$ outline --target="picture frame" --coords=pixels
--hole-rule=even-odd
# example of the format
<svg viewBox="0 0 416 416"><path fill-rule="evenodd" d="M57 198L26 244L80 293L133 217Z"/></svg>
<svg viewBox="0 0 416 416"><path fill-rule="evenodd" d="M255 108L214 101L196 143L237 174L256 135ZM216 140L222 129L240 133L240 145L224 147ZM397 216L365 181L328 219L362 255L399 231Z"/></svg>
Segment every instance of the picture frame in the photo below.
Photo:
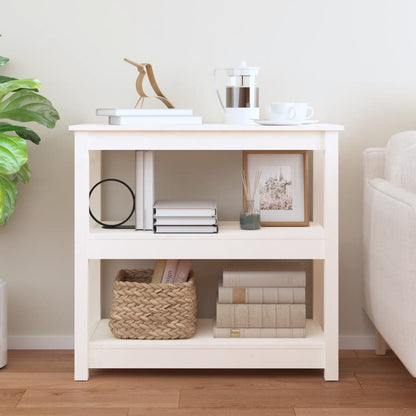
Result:
<svg viewBox="0 0 416 416"><path fill-rule="evenodd" d="M260 220L261 226L279 226L283 227L294 226L309 226L309 188L308 165L308 152L303 150L285 151L243 151L243 174L252 188L257 188L254 197L254 207L260 210ZM259 183L255 187L254 180L260 174Z"/></svg>

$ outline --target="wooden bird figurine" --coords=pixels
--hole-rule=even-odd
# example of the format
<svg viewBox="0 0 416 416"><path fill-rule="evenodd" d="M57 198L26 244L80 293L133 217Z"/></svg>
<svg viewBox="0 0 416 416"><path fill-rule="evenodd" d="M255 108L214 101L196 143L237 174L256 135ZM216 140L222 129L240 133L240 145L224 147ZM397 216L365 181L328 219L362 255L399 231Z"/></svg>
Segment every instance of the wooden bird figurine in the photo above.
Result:
<svg viewBox="0 0 416 416"><path fill-rule="evenodd" d="M131 64L137 68L139 73L136 82L136 89L139 95L139 98L135 106L136 109L140 103L140 108L142 108L144 103L144 98L154 98L158 99L164 103L168 108L174 108L173 104L170 102L162 92L157 84L153 71L151 64L145 63L140 64L130 60L126 58L124 58L125 61ZM147 74L150 84L152 88L156 95L154 96L150 96L145 93L143 87L143 81L146 75Z"/></svg>

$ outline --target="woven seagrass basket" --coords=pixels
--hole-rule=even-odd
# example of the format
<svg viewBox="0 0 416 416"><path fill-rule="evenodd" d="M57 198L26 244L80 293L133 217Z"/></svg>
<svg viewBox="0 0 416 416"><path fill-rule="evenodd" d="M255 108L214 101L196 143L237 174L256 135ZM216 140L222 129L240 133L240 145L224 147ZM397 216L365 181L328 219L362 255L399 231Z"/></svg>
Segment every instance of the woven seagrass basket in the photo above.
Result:
<svg viewBox="0 0 416 416"><path fill-rule="evenodd" d="M153 269L124 269L119 271L115 279L109 325L114 337L125 339L183 339L192 337L196 333L197 321L197 297L194 277L192 272L188 282L172 284L151 283Z"/></svg>

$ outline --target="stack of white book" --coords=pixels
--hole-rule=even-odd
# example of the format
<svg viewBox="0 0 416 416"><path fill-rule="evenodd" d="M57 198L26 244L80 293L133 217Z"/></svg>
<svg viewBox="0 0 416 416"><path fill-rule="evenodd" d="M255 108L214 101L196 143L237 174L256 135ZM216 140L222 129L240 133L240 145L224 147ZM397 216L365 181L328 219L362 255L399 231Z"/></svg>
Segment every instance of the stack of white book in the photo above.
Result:
<svg viewBox="0 0 416 416"><path fill-rule="evenodd" d="M96 109L96 116L108 116L108 124L113 125L191 125L202 124L202 117L193 115L193 109L111 109L105 108L107 109Z"/></svg>
<svg viewBox="0 0 416 416"><path fill-rule="evenodd" d="M258 263L236 264L228 264L223 267L223 282L219 284L216 314L216 324L214 328L214 337L221 338L233 337L250 338L285 338L306 337L306 313L305 296L306 274L301 264L288 262L277 266Z"/></svg>
<svg viewBox="0 0 416 416"><path fill-rule="evenodd" d="M184 201L172 200L174 201L161 200L154 203L154 233L218 233L217 205L215 201Z"/></svg>

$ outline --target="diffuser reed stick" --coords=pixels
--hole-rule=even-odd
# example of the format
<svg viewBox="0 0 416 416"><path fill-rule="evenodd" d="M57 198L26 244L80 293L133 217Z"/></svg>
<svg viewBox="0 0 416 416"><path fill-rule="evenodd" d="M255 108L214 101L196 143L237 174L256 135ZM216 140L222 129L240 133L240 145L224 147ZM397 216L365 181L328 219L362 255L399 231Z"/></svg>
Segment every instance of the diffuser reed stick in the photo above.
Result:
<svg viewBox="0 0 416 416"><path fill-rule="evenodd" d="M242 180L244 193L244 197L245 201L253 201L256 193L259 186L261 174L261 170L256 170L254 176L253 191L251 191L251 187L249 179L245 172L242 172L241 176Z"/></svg>
<svg viewBox="0 0 416 416"><path fill-rule="evenodd" d="M247 174L244 172L241 173L241 177L243 185L244 197L244 209L240 216L240 228L246 230L256 230L261 228L260 219L260 211L255 209L254 204L254 199L259 186L261 174L261 170L256 170L254 176L253 187L251 187L250 181Z"/></svg>

